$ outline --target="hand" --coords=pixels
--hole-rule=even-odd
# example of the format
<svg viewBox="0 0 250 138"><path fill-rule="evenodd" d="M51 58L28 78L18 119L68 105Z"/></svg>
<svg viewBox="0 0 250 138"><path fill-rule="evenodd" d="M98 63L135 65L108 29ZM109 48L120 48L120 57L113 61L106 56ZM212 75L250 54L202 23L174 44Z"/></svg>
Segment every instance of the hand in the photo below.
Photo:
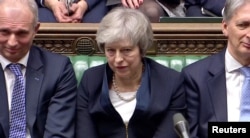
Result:
<svg viewBox="0 0 250 138"><path fill-rule="evenodd" d="M66 6L64 2L59 0L45 0L45 6L50 9L51 9L57 21L61 23L68 23L72 22L72 20L70 16L68 16L68 11Z"/></svg>
<svg viewBox="0 0 250 138"><path fill-rule="evenodd" d="M83 0L82 0L77 3L73 3L71 7L70 8L71 12L72 10L72 14L70 16L73 21L72 22L76 23L81 22L84 15L88 7L86 2Z"/></svg>
<svg viewBox="0 0 250 138"><path fill-rule="evenodd" d="M126 7L134 9L138 9L139 8L142 3L143 5L143 0L121 0L123 6Z"/></svg>

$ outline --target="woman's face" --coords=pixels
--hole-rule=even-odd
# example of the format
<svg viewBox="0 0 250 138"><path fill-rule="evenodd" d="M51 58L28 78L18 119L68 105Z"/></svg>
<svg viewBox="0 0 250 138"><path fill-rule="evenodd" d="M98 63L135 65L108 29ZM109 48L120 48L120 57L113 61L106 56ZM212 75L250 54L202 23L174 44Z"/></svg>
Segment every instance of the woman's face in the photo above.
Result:
<svg viewBox="0 0 250 138"><path fill-rule="evenodd" d="M109 65L114 72L116 76L125 79L130 79L137 75L141 72L142 66L141 55L140 51L139 46L135 46L130 44L129 41L123 40L121 41L115 42L108 44L106 44L104 48L105 54L106 57Z"/></svg>

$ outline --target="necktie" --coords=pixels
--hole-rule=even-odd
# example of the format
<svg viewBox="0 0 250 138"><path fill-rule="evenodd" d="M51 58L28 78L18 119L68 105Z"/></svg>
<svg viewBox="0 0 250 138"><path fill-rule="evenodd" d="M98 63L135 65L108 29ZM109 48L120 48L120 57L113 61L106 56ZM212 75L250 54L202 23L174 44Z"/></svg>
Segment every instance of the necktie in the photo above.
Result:
<svg viewBox="0 0 250 138"><path fill-rule="evenodd" d="M242 88L241 100L240 105L240 121L250 121L250 67L243 67L240 69L243 74L245 77L244 82Z"/></svg>
<svg viewBox="0 0 250 138"><path fill-rule="evenodd" d="M12 96L11 108L10 117L10 123L9 138L25 138L26 136L26 121L25 102L25 92L24 83L24 79L22 75L21 69L21 65L19 64L11 64L8 66L12 73L15 74L15 81Z"/></svg>

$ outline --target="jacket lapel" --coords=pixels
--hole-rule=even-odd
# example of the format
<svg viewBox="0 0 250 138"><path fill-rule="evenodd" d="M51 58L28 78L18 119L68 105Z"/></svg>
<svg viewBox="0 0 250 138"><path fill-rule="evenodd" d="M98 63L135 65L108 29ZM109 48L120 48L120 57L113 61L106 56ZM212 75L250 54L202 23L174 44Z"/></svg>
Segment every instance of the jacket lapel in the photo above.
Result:
<svg viewBox="0 0 250 138"><path fill-rule="evenodd" d="M210 96L213 106L215 116L216 120L217 121L221 122L222 121L227 121L227 95L226 86L225 67L225 49L224 52L222 52L216 56L214 58L209 69L208 70L212 77L208 80L208 87Z"/></svg>
<svg viewBox="0 0 250 138"><path fill-rule="evenodd" d="M3 130L0 130L0 131L1 133L2 131L5 133L3 134L0 133L0 137L3 137L1 136L5 135L5 137L8 137L9 123L9 117L8 102L6 86L4 72L0 63L0 85L1 83L0 92L0 98L1 96L0 105L0 112L1 110L0 117L0 129L2 128Z"/></svg>
<svg viewBox="0 0 250 138"><path fill-rule="evenodd" d="M38 53L36 49L31 49L27 66L26 75L26 106L27 122L29 127L30 125L32 129L33 126L36 118L37 107L38 107L40 91L44 75L41 70L41 69L43 65L41 59L40 61L40 56L39 51ZM30 130L32 130L31 128Z"/></svg>

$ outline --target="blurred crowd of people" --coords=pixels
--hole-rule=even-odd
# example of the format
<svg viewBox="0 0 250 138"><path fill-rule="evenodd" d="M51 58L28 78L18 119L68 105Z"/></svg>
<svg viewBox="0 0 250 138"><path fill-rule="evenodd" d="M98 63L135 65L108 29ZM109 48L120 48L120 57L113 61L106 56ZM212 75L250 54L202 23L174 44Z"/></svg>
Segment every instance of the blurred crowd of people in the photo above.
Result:
<svg viewBox="0 0 250 138"><path fill-rule="evenodd" d="M50 22L73 23L78 23L82 22L93 23L99 23L104 16L112 9L120 6L129 8L133 9L137 9L141 11L149 18L151 22L159 22L160 17L222 17L222 13L225 2L225 0L35 0L39 8L39 22Z"/></svg>

